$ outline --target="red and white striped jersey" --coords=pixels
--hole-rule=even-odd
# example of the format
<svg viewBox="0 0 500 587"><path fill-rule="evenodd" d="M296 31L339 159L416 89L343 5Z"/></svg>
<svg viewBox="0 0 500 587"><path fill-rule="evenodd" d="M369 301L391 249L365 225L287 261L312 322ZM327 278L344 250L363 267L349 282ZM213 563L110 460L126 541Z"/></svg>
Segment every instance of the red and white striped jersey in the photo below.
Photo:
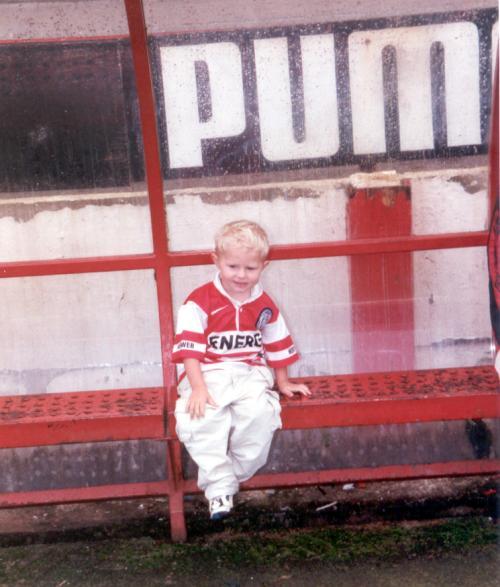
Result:
<svg viewBox="0 0 500 587"><path fill-rule="evenodd" d="M242 362L253 365L267 365L274 368L290 365L299 358L285 322L277 306L258 283L253 289L251 297L244 302L239 302L229 297L223 288L218 275L214 280L198 288L191 293L179 310L172 358L174 362L181 363L186 358L195 358L199 360L203 370L214 368L222 362Z"/></svg>

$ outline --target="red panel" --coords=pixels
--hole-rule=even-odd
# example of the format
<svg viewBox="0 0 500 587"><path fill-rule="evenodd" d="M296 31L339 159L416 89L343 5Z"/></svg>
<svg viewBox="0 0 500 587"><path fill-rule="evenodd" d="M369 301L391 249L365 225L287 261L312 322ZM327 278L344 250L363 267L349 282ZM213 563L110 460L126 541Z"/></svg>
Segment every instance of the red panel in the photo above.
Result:
<svg viewBox="0 0 500 587"><path fill-rule="evenodd" d="M386 370L411 369L414 363L413 318L413 273L411 253L400 252L391 254L359 255L350 259L351 300L352 304L353 358L354 370L359 373ZM348 235L350 239L370 238L403 237L411 234L411 203L408 190L400 188L382 188L378 189L363 189L355 191L348 204Z"/></svg>
<svg viewBox="0 0 500 587"><path fill-rule="evenodd" d="M0 446L7 448L74 443L90 441L104 441L146 438L161 438L164 434L164 396L162 388L148 388L121 390L0 397Z"/></svg>

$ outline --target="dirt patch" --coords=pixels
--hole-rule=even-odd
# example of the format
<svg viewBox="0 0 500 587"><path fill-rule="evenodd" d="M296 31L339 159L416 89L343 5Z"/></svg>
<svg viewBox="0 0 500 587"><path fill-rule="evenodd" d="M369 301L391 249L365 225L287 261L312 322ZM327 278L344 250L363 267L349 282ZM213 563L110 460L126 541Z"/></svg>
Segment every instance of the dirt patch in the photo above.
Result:
<svg viewBox="0 0 500 587"><path fill-rule="evenodd" d="M246 532L312 527L354 525L402 521L420 521L469 516L481 516L496 520L498 508L497 497L497 479L493 477L477 477L473 478L442 479L341 485L319 485L307 488L242 492L238 497L234 514L225 526L229 531ZM156 539L169 540L168 500L159 498L141 499L30 507L0 510L0 546L88 539L100 539L104 537L123 538L148 536ZM206 538L221 531L208 518L205 500L199 495L192 495L185 498L187 526L190 539Z"/></svg>

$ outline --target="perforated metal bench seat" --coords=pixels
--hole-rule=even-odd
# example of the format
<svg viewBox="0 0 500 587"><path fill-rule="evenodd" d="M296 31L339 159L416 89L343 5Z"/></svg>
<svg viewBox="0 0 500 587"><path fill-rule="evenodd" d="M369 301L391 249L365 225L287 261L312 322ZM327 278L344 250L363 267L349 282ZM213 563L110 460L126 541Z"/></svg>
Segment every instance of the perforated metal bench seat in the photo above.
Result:
<svg viewBox="0 0 500 587"><path fill-rule="evenodd" d="M499 378L493 366L476 366L472 367L331 376L304 378L299 380L308 385L313 394L309 399L298 395L283 401L283 427L289 429L405 423L498 417L500 411Z"/></svg>
<svg viewBox="0 0 500 587"><path fill-rule="evenodd" d="M310 398L299 396L282 400L284 429L290 429L367 425L499 417L500 391L498 376L493 366L473 367L301 378L313 392ZM81 442L157 438L165 436L164 394L162 388L143 388L118 390L0 397L0 448L9 448Z"/></svg>
<svg viewBox="0 0 500 587"><path fill-rule="evenodd" d="M28 505L151 496L168 496L171 531L174 540L184 540L186 535L183 500L185 494L199 491L194 479L184 479L178 444L166 433L167 414L164 390L160 388L137 389L0 397L0 448L16 448L73 443L150 439L163 439L169 445L168 476L163 480L90 486L64 487L57 489L26 490L0 493L0 507L15 507ZM498 375L492 366L303 378L312 391L312 398L283 399L283 427L289 430L469 419L498 418L500 403ZM489 474L500 469L498 458L466 461L376 466L282 472L258 474L244 484L242 488L286 487L357 480L393 479L457 475Z"/></svg>
<svg viewBox="0 0 500 587"><path fill-rule="evenodd" d="M20 396L0 396L0 448L11 448L71 443L156 438L164 436L164 392L162 388L144 388L119 390L44 394Z"/></svg>

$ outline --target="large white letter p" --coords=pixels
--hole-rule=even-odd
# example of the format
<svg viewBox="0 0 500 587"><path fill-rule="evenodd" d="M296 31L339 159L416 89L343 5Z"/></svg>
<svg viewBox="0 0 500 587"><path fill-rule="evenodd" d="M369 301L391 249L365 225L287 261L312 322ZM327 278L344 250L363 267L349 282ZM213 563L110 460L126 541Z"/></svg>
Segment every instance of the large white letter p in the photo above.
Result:
<svg viewBox="0 0 500 587"><path fill-rule="evenodd" d="M167 46L161 48L161 59L170 168L199 167L203 165L202 150L202 139L209 139L233 136L240 134L246 129L241 56L239 48L236 44L229 42L208 44L180 46ZM203 116L200 102L202 97L204 104L209 106ZM203 76L197 75L197 67L204 74Z"/></svg>

